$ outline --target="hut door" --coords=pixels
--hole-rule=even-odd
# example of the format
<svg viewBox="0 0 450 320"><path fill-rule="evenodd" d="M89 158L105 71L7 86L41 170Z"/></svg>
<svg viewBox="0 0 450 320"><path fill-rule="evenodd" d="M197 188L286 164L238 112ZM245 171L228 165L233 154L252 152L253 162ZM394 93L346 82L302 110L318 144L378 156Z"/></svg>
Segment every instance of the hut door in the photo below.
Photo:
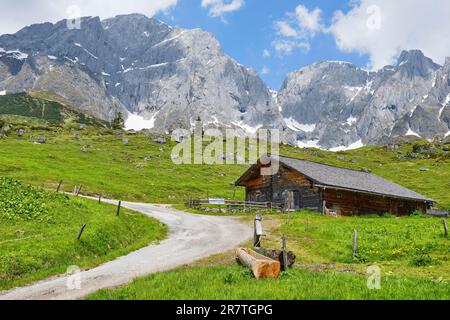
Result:
<svg viewBox="0 0 450 320"><path fill-rule="evenodd" d="M294 196L294 192L292 191L285 191L284 202L285 205L284 206L286 211L291 211L295 209Z"/></svg>
<svg viewBox="0 0 450 320"><path fill-rule="evenodd" d="M301 203L300 198L300 192L298 191L286 191L284 196L285 210L289 211L293 211L301 209L300 208Z"/></svg>
<svg viewBox="0 0 450 320"><path fill-rule="evenodd" d="M299 191L295 191L293 192L294 198L294 209L297 211L299 211L301 207L301 195Z"/></svg>
<svg viewBox="0 0 450 320"><path fill-rule="evenodd" d="M398 207L398 203L396 201L392 200L390 202L390 213L394 215L398 215L399 212Z"/></svg>

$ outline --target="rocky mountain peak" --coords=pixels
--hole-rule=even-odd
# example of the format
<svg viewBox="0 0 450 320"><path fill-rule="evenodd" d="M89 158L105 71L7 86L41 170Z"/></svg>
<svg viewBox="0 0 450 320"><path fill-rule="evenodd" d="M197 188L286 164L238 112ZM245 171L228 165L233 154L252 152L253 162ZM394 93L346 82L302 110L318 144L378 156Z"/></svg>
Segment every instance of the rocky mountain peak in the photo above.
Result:
<svg viewBox="0 0 450 320"><path fill-rule="evenodd" d="M397 68L402 72L407 74L411 78L417 76L424 78L429 77L431 73L435 71L441 67L441 66L433 62L433 60L425 56L422 51L418 50L412 50L408 51L404 51L401 53L397 63Z"/></svg>
<svg viewBox="0 0 450 320"><path fill-rule="evenodd" d="M272 125L282 120L268 88L255 72L242 66L226 55L212 34L198 29L189 30L170 27L160 21L138 14L119 16L102 21L97 17L86 17L81 19L81 29L68 29L66 20L53 24L42 24L30 26L11 36L0 36L0 47L10 50L14 49L30 56L30 67L15 67L12 73L10 65L0 62L0 84L0 89L8 92L41 90L53 91L84 111L109 121L117 111L137 114L145 119L149 128L164 132L179 128L189 129L199 115L207 126L227 128L234 127L253 132L259 127Z"/></svg>

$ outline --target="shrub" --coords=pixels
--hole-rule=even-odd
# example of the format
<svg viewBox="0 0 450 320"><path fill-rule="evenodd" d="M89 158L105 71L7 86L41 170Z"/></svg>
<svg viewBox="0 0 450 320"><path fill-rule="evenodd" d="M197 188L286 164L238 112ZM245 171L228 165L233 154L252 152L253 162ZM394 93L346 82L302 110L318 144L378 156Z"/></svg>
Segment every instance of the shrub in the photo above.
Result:
<svg viewBox="0 0 450 320"><path fill-rule="evenodd" d="M54 195L42 189L34 187L21 185L23 184L10 178L0 178L0 218L10 220L19 220L26 221L30 220L45 221L50 221L51 219L48 212L47 205L48 200L51 200Z"/></svg>
<svg viewBox="0 0 450 320"><path fill-rule="evenodd" d="M434 261L431 256L430 256L426 254L420 254L415 256L414 256L410 262L411 267L412 266L419 267L423 267L431 265L435 262Z"/></svg>

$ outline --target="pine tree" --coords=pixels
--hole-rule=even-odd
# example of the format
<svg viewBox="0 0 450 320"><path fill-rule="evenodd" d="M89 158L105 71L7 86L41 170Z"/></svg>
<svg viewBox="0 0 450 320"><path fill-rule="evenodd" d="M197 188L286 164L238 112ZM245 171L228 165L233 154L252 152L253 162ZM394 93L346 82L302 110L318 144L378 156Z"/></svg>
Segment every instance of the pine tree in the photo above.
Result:
<svg viewBox="0 0 450 320"><path fill-rule="evenodd" d="M111 124L112 129L116 130L120 130L124 129L125 125L125 121L124 121L122 112L118 112L115 117Z"/></svg>

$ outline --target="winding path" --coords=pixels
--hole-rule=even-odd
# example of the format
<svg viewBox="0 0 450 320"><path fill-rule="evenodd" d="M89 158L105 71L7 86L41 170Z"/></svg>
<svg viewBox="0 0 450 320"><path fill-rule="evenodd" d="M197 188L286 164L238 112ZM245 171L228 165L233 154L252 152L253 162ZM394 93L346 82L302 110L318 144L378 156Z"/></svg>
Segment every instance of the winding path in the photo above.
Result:
<svg viewBox="0 0 450 320"><path fill-rule="evenodd" d="M123 202L123 207L140 212L146 215L157 219L169 227L170 233L168 238L157 245L151 245L98 267L80 273L81 288L73 290L68 289L68 276L61 276L38 282L29 286L0 293L0 300L68 300L81 299L87 295L102 289L110 288L126 284L136 278L158 272L168 271L208 256L233 249L249 239L252 233L250 228L233 218L195 215L177 211L167 206L138 203L131 203ZM118 201L105 201L116 205Z"/></svg>

